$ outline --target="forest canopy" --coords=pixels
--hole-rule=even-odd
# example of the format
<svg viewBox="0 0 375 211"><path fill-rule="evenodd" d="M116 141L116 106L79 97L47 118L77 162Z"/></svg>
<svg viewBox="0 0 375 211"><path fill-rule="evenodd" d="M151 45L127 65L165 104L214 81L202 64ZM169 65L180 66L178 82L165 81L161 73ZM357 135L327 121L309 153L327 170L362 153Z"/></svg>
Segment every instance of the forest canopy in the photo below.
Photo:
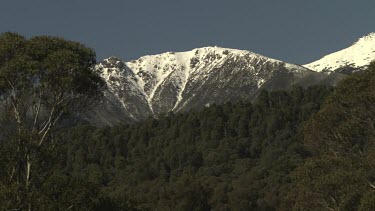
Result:
<svg viewBox="0 0 375 211"><path fill-rule="evenodd" d="M229 103L222 105L213 105L205 109L175 114L171 113L157 120L152 118L138 124L103 128L99 129L89 126L80 126L68 131L62 138L68 153L63 159L67 161L65 168L69 174L100 186L103 194L115 201L129 201L139 209L154 210L216 210L289 209L291 204L288 194L292 184L290 173L312 154L297 140L301 123L317 112L326 96L331 92L331 88L323 86L315 86L305 89L297 86L288 91L262 91L254 103L248 102Z"/></svg>

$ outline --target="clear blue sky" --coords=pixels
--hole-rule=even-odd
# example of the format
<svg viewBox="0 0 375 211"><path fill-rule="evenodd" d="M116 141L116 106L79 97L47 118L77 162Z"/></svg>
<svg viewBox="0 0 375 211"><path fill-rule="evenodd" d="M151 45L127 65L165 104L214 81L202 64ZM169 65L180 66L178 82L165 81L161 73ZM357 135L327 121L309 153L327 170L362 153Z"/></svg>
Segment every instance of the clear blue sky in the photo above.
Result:
<svg viewBox="0 0 375 211"><path fill-rule="evenodd" d="M116 56L125 60L137 58L143 55L160 53L168 51L183 51L211 45L248 50L271 57L294 63L301 64L316 60L324 55L338 50L350 45L360 37L371 32L375 32L375 0L181 0L51 0L1 0L0 7L0 32L11 31L18 32L28 37L39 35L56 35L68 39L82 42L96 50L99 59L111 56Z"/></svg>

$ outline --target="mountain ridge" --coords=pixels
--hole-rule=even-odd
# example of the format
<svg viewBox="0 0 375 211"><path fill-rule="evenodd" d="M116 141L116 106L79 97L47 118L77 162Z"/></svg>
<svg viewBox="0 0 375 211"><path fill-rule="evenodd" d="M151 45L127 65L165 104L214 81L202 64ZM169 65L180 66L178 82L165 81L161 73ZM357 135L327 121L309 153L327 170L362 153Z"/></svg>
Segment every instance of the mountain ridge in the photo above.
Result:
<svg viewBox="0 0 375 211"><path fill-rule="evenodd" d="M367 35L362 37L352 44L351 46L327 55L318 60L301 66L311 69L315 71L320 72L346 71L350 73L358 71L364 69L366 69L368 64L373 60L375 60L375 31Z"/></svg>
<svg viewBox="0 0 375 211"><path fill-rule="evenodd" d="M143 56L138 59L126 62L114 57L105 59L97 65L95 69L107 83L108 88L105 94L106 98L90 119L105 119L108 115L113 123L138 121L151 116L155 117L163 113L185 111L194 108L200 108L214 104L221 104L227 102L233 102L241 100L252 100L261 89L279 89L286 88L301 82L303 86L311 85L323 81L330 84L335 82L335 77L342 77L338 75L325 76L298 65L288 63L248 51L210 46L210 47L197 48L186 52L168 52L160 54Z"/></svg>

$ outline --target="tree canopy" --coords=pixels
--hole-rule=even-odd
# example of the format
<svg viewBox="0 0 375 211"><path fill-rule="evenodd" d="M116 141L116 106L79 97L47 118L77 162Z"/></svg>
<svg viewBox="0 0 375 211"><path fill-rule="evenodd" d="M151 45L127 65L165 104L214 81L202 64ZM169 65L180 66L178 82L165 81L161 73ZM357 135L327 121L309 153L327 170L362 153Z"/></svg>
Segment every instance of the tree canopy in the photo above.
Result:
<svg viewBox="0 0 375 211"><path fill-rule="evenodd" d="M303 140L305 145L314 153L312 158L308 159L305 164L298 167L294 174L295 187L293 193L296 197L296 207L303 209L311 208L316 209L345 210L375 210L375 179L374 175L375 165L375 91L375 63L372 63L367 70L353 75L344 80L338 85L333 93L329 96L319 112L313 116L303 127Z"/></svg>
<svg viewBox="0 0 375 211"><path fill-rule="evenodd" d="M54 150L56 143L53 137L56 127L62 119L85 109L94 103L102 93L104 82L93 70L93 66L96 62L93 50L79 43L65 40L61 38L48 36L39 36L28 39L18 34L8 32L0 35L0 103L1 119L0 138L2 155L0 189L2 202L1 209L36 209L35 203L43 198L43 191L44 185L50 185L53 180L51 176L57 175L45 170L51 167ZM62 178L61 184L78 184L68 178ZM77 195L75 200L66 203L66 208L73 206L76 200L81 200Z"/></svg>
<svg viewBox="0 0 375 211"><path fill-rule="evenodd" d="M223 105L212 105L202 110L193 110L186 113L169 114L158 119L151 118L135 125L122 125L98 129L90 126L79 126L61 136L67 148L66 159L66 170L77 177L99 186L103 194L113 201L129 201L138 208L150 210L252 210L256 209L273 210L290 210L292 205L287 197L291 184L290 172L303 162L310 154L298 140L299 126L313 114L318 111L322 102L331 91L330 87L316 86L305 89L297 86L287 91L265 91L253 102L228 103Z"/></svg>

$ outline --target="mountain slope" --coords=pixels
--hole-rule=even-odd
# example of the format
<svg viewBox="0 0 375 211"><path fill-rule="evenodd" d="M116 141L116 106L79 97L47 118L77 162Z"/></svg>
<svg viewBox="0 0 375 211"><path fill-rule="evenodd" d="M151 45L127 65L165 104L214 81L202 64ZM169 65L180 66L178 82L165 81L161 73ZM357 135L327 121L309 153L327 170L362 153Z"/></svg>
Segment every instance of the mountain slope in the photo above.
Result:
<svg viewBox="0 0 375 211"><path fill-rule="evenodd" d="M265 57L251 52L232 49L228 49L216 47L207 47L185 52L180 52L176 53L170 52L158 55L141 57L140 59L126 63L134 72L138 77L140 86L148 98L150 106L155 113L166 112L172 110L181 110L186 105L193 95L203 90L207 85L210 86L216 83L219 89L225 84L232 80L231 86L237 83L244 85L251 85L256 90L269 78L273 71L281 66L283 62ZM305 68L290 65L289 70L297 72ZM234 80L235 75L240 73L246 78Z"/></svg>
<svg viewBox="0 0 375 211"><path fill-rule="evenodd" d="M330 76L312 71L304 67L287 63L247 51L215 47L204 47L185 52L169 52L157 55L145 56L129 62L125 62L113 57L103 60L96 68L107 83L106 100L95 111L95 115L90 117L91 120L106 118L106 123L114 124L120 122L138 121L150 116L157 116L163 113L171 112L186 111L193 108L200 108L214 104L219 104L227 102L235 102L241 100L252 100L262 88L271 89L287 88L294 84L299 83L305 86L321 82L333 84L342 76L336 73ZM109 120L105 117L109 116Z"/></svg>
<svg viewBox="0 0 375 211"><path fill-rule="evenodd" d="M339 51L328 55L317 61L304 65L303 66L315 71L320 72L330 72L334 71L343 72L351 72L357 70L364 69L373 60L375 60L375 33L371 33L361 38L351 46Z"/></svg>

